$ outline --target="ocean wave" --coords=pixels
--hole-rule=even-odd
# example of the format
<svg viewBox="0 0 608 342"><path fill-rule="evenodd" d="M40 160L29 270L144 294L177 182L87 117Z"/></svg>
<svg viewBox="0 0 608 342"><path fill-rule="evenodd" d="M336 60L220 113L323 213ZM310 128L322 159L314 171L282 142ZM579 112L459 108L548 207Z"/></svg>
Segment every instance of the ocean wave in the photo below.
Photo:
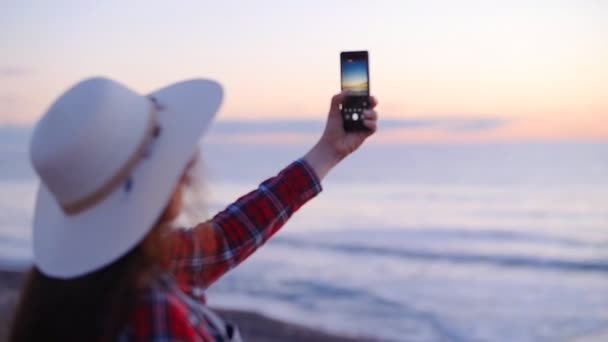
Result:
<svg viewBox="0 0 608 342"><path fill-rule="evenodd" d="M327 250L332 252L359 255L385 256L394 258L419 260L433 262L445 262L457 264L487 264L505 267L542 269L552 270L587 272L608 272L608 260L574 260L555 258L518 255L495 255L442 251L428 250L404 247L400 248L381 246L374 246L351 243L336 243L280 237L273 240L274 244L307 249Z"/></svg>
<svg viewBox="0 0 608 342"><path fill-rule="evenodd" d="M323 312L329 308L339 307L345 312L352 312L359 316L369 317L375 321L382 322L393 321L403 325L408 322L415 326L417 330L427 331L427 335L436 336L432 340L464 341L463 337L441 317L434 312L418 308L411 303L394 301L375 294L369 289L349 287L318 280L285 279L279 282L266 282L256 277L256 286L252 286L254 279L245 279L234 276L225 277L220 287L216 287L213 292L214 295L227 295L238 293L250 298L256 298L264 300L284 302L297 307L308 312ZM395 338L401 334L395 334ZM389 334L388 330L385 334Z"/></svg>
<svg viewBox="0 0 608 342"><path fill-rule="evenodd" d="M397 227L386 226L380 229L375 229L371 231L368 229L349 230L347 236L356 239L369 241L370 236L376 239L383 238L392 241L398 240L411 241L411 239L452 240L499 242L501 243L510 242L518 243L518 242L539 244L544 245L557 245L562 247L577 248L608 248L608 240L602 241L586 241L575 238L571 236L560 236L551 231L553 235L500 229L480 229L476 228L472 229L452 227L434 227L419 228ZM337 230L335 231L326 231L321 234L326 237L345 239L345 234L344 230ZM356 226L355 221L351 224Z"/></svg>

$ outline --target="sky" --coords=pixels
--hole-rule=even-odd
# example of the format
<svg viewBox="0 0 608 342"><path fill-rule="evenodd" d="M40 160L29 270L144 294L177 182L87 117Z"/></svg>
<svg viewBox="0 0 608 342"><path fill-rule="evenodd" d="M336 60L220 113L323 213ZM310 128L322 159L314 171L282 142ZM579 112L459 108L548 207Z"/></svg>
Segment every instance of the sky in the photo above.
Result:
<svg viewBox="0 0 608 342"><path fill-rule="evenodd" d="M436 142L551 140L608 140L608 1L597 0L499 1L321 1L87 1L0 1L0 125L32 125L62 92L81 79L96 75L111 77L143 94L178 80L196 77L212 78L222 83L226 93L219 119L229 121L281 121L324 120L330 97L340 89L339 52L349 50L369 50L371 93L379 99L378 113L389 123L384 131L381 120L377 142ZM285 139L297 139L297 133L273 131L262 138ZM452 122L470 122L476 129L446 129ZM476 126L479 120L498 124ZM407 125L424 120L426 125Z"/></svg>

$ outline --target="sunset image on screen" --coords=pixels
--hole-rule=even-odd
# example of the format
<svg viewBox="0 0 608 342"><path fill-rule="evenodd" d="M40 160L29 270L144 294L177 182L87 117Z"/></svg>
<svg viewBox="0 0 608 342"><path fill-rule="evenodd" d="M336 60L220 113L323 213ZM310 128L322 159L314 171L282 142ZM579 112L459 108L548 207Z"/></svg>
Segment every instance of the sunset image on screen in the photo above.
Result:
<svg viewBox="0 0 608 342"><path fill-rule="evenodd" d="M348 59L342 62L342 90L351 90L351 95L358 96L366 96L368 91L367 65L364 60Z"/></svg>

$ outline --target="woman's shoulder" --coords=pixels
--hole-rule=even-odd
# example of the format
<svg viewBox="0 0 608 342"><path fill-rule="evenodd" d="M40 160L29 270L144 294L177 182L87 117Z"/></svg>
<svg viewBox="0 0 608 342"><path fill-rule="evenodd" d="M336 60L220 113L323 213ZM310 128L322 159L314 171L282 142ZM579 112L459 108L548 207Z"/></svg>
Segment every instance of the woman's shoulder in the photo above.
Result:
<svg viewBox="0 0 608 342"><path fill-rule="evenodd" d="M207 332L206 323L187 301L180 295L169 275L162 275L137 291L124 333L125 339L130 341L162 339L169 340L200 341L211 340Z"/></svg>
<svg viewBox="0 0 608 342"><path fill-rule="evenodd" d="M159 319L159 317L165 317L175 319L187 315L187 305L175 294L171 285L171 281L167 276L163 274L147 282L147 284L137 289L135 294L130 317L130 321L141 322L153 322L156 324L164 324L168 321Z"/></svg>

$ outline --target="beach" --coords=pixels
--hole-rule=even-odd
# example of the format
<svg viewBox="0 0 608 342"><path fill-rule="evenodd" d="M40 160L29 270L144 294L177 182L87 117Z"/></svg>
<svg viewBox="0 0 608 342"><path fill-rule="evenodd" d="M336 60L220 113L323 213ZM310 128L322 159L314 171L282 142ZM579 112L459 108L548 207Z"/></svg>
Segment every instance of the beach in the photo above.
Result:
<svg viewBox="0 0 608 342"><path fill-rule="evenodd" d="M217 312L226 319L237 324L245 341L261 342L270 341L292 341L296 342L305 341L338 342L367 341L373 341L372 339L360 337L350 337L338 335L292 323L277 320L252 311L221 309L217 309ZM17 302L20 288L24 279L24 273L12 271L0 271L0 342L7 340L10 321Z"/></svg>

